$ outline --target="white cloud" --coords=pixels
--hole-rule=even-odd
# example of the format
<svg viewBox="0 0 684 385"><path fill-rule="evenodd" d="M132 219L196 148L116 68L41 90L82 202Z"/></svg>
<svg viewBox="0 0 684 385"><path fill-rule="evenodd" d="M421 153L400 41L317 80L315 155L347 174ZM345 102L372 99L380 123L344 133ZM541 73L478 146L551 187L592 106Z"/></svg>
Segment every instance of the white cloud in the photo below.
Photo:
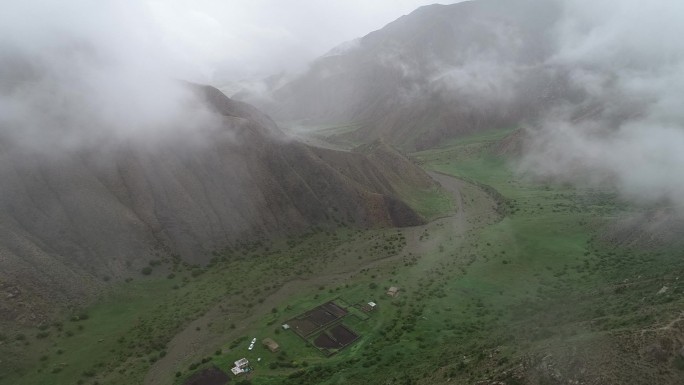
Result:
<svg viewBox="0 0 684 385"><path fill-rule="evenodd" d="M595 105L600 106L598 114L579 119L568 111L578 106L568 105L548 113L540 129L534 131L532 145L523 162L523 169L538 174L574 181L614 185L626 198L647 203L666 201L684 207L684 110L681 106L684 93L684 40L679 38L684 30L684 3L673 1L604 0L599 2L584 0L565 0L565 16L557 29L559 51L552 60L571 70L575 85L586 91Z"/></svg>
<svg viewBox="0 0 684 385"><path fill-rule="evenodd" d="M186 129L209 122L210 114L202 108L194 96L177 78L192 79L195 72L191 65L178 60L165 44L146 7L132 1L45 1L24 0L5 5L0 17L0 139L20 146L41 150L74 149L94 142L101 144L108 141L146 138L156 140L171 130Z"/></svg>
<svg viewBox="0 0 684 385"><path fill-rule="evenodd" d="M164 31L164 35L176 44L175 50L190 54L203 64L209 76L218 71L218 79L238 80L244 77L264 76L280 72L300 69L313 59L341 43L364 35L423 5L432 4L434 0L391 0L372 1L356 0L336 1L302 0L283 1L273 0L228 1L212 0L189 1L183 0L169 0L150 2L155 19Z"/></svg>

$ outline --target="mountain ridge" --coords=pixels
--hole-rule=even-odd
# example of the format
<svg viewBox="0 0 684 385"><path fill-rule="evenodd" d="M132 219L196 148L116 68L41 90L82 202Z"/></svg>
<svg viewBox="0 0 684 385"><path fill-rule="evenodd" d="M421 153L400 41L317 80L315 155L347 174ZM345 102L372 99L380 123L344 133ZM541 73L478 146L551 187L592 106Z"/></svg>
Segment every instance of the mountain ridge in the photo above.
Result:
<svg viewBox="0 0 684 385"><path fill-rule="evenodd" d="M3 317L30 321L32 311L22 312L22 304L30 302L37 308L50 307L50 303L77 304L105 288L108 282L136 276L149 262L170 255L178 255L191 264L208 262L211 252L237 241L299 233L313 226L409 226L423 223L421 216L403 202L389 179L383 177L385 167L362 154L324 151L288 139L271 119L248 104L231 100L214 88L204 87L198 90L222 116L223 126L198 145L175 141L155 146L126 143L105 149L81 150L58 155L16 153L0 170L5 183L0 210L0 228L3 234L0 246L1 281L7 293L20 292L1 303ZM335 168L335 163L345 163L352 172L342 173ZM431 183L427 175L422 173L425 184ZM408 160L400 159L408 167L414 167Z"/></svg>

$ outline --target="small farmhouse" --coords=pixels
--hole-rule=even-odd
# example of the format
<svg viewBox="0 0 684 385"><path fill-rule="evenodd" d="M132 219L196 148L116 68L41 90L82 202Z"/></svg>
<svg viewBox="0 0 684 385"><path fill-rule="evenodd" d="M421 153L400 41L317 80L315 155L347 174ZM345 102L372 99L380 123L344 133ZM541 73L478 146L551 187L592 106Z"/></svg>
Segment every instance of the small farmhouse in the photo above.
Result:
<svg viewBox="0 0 684 385"><path fill-rule="evenodd" d="M239 360L234 362L235 367L231 368L231 372L235 375L238 375L245 372L249 370L248 368L249 366L249 361L245 358L243 358Z"/></svg>

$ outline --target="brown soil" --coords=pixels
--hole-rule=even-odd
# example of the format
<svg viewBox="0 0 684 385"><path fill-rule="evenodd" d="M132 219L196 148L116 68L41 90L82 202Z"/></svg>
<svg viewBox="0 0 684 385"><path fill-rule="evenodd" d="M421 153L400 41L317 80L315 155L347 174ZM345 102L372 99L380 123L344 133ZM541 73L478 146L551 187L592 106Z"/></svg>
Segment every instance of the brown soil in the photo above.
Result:
<svg viewBox="0 0 684 385"><path fill-rule="evenodd" d="M359 335L355 333L343 325L337 325L329 330L333 338L337 341L343 346L349 345L359 337Z"/></svg>
<svg viewBox="0 0 684 385"><path fill-rule="evenodd" d="M343 325L338 325L321 334L314 340L314 345L323 349L341 349L347 346L356 340L360 336Z"/></svg>
<svg viewBox="0 0 684 385"><path fill-rule="evenodd" d="M200 371L196 373L187 380L183 385L225 385L230 381L230 377L224 372L216 367L212 367Z"/></svg>
<svg viewBox="0 0 684 385"><path fill-rule="evenodd" d="M295 333L299 334L301 336L305 337L311 334L320 327L318 325L312 322L307 318L303 319L294 319L287 322Z"/></svg>

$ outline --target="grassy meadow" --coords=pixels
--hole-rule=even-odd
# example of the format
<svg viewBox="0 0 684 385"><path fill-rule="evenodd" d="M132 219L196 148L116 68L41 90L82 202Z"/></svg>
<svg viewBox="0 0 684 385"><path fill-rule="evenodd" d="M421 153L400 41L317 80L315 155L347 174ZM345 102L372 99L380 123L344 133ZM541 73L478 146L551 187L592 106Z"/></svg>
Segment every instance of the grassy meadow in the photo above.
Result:
<svg viewBox="0 0 684 385"><path fill-rule="evenodd" d="M96 304L41 328L2 332L0 384L180 384L193 373L214 365L228 372L234 361L245 356L253 363L254 372L234 379L235 383L270 384L413 384L468 383L494 379L514 384L524 367L538 375L541 383L555 373L544 366L553 359L555 371L577 376L599 370L614 376L636 370L645 380L684 375L684 365L675 359L660 366L638 366L627 342L637 332L645 333L676 318L684 302L679 278L684 271L681 251L621 249L600 240L600 231L612 216L629 208L609 191L554 185L520 177L511 164L491 150L510 130L482 133L446 144L441 148L411 154L425 169L455 181L458 192L446 185L424 196L409 197L409 203L433 221L424 226L402 229L317 229L303 236L238 245L217 253L209 266L189 266L173 258L152 265L152 273L126 282ZM351 305L375 300L379 307L368 315L355 310L341 321L361 336L357 342L328 358L292 332L279 327L285 321L330 299ZM273 354L260 344L266 336L278 341L282 351ZM389 286L400 286L399 296L392 298L384 294ZM250 339L258 338L254 350L247 350Z"/></svg>

